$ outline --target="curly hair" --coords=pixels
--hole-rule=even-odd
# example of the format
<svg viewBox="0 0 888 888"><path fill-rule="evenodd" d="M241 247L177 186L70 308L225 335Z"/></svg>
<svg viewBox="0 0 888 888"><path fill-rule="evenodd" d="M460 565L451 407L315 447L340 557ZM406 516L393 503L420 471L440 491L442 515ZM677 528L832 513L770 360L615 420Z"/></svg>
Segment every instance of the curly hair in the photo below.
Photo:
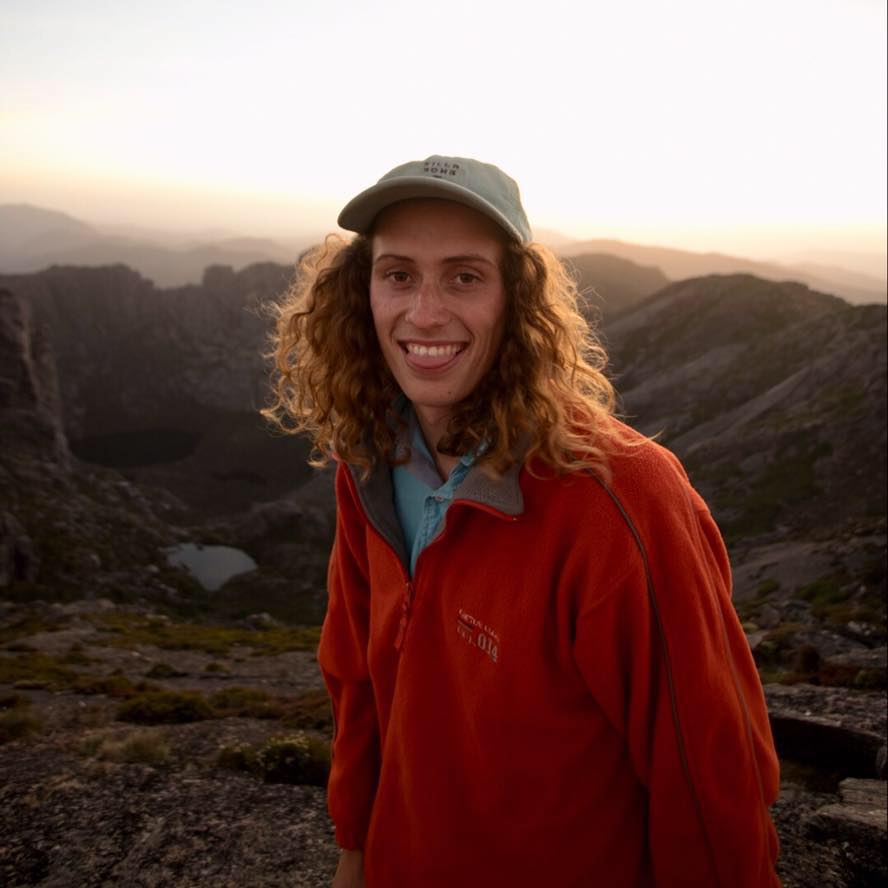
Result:
<svg viewBox="0 0 888 888"><path fill-rule="evenodd" d="M557 474L587 468L606 478L608 445L620 432L610 419L614 406L614 391L604 372L606 353L579 310L577 284L547 247L534 243L524 245L505 239L501 270L508 303L499 357L473 392L455 407L437 450L452 455L483 451L477 462L499 473L520 461L538 460ZM379 459L390 465L405 461L398 451L399 432L404 423L395 409L400 389L386 364L377 339L370 307L371 237L358 234L348 242L331 234L301 260L293 283L273 310L277 320L269 356L273 361L273 401L261 413L285 433L308 433L314 443L311 464L324 466L334 454L368 473Z"/></svg>

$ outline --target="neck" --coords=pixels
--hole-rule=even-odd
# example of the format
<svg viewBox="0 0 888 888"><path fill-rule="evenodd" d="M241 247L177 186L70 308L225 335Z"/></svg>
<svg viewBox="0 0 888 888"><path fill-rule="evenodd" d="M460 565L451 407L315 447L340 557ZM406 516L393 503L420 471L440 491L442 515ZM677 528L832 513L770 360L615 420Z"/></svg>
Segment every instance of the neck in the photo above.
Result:
<svg viewBox="0 0 888 888"><path fill-rule="evenodd" d="M436 447L445 433L451 414L445 410L426 407L414 404L413 408L416 415L426 444L434 460L442 480L446 480L453 468L459 461L458 457L439 453Z"/></svg>

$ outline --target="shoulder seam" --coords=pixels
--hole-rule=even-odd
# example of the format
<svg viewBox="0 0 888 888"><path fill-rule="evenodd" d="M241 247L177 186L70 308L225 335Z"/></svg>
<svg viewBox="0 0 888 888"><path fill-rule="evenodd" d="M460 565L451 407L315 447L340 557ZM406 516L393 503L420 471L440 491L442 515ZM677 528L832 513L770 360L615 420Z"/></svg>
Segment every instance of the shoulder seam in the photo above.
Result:
<svg viewBox="0 0 888 888"><path fill-rule="evenodd" d="M646 548L638 530L620 499L610 487L593 473L589 473L602 488L614 504L633 538L642 560L646 581L648 596L662 648L673 723L683 772L689 789L705 840L711 868L717 879L718 872L699 798L690 771L678 709L672 670L672 663L655 589Z"/></svg>

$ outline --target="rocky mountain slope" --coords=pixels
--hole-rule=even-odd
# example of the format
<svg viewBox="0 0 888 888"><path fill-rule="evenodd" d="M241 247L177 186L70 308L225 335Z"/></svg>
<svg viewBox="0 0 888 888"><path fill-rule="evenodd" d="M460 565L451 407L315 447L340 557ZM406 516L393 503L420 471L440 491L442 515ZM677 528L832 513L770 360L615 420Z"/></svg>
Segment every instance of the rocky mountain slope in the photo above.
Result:
<svg viewBox="0 0 888 888"><path fill-rule="evenodd" d="M773 531L778 525L805 531L879 519L885 515L886 377L886 309L881 306L853 306L795 283L777 284L743 275L698 278L669 285L628 315L606 323L605 329L624 411L643 432L657 435L681 455L702 492L713 504L724 529L733 537Z"/></svg>
<svg viewBox="0 0 888 888"><path fill-rule="evenodd" d="M574 274L580 291L584 298L584 309L596 325L605 317L611 322L619 316L628 312L642 301L667 285L670 281L659 269L651 266L642 266L623 258L603 253L584 253L569 257L565 262Z"/></svg>

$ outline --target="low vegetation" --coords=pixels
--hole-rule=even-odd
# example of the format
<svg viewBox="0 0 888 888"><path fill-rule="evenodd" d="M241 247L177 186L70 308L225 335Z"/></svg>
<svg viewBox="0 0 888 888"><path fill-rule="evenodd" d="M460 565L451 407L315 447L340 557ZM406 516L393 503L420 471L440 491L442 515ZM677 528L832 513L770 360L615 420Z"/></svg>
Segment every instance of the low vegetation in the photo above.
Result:
<svg viewBox="0 0 888 888"><path fill-rule="evenodd" d="M102 760L123 763L138 763L156 765L165 764L170 759L170 748L166 734L160 730L140 729L120 736L101 732L90 735L82 739L77 745L77 751L84 755Z"/></svg>
<svg viewBox="0 0 888 888"><path fill-rule="evenodd" d="M115 611L111 613L94 614L86 617L106 635L94 643L127 648L137 645L149 645L172 650L198 650L223 657L239 647L251 648L256 655L271 655L292 651L304 651L317 649L320 627L274 627L260 630L237 627L208 625L174 620L164 616Z"/></svg>
<svg viewBox="0 0 888 888"><path fill-rule="evenodd" d="M255 688L234 686L221 689L207 696L191 691L183 692L164 690L139 693L119 706L117 713L117 720L149 725L181 723L209 719L234 717L279 720L285 727L332 732L332 718L328 696L322 691L313 691L294 697L276 696Z"/></svg>
<svg viewBox="0 0 888 888"><path fill-rule="evenodd" d="M329 744L323 739L304 731L298 731L293 733L274 737L257 746L243 745L220 748L215 764L223 768L251 773L267 782L322 786L326 785L330 759Z"/></svg>
<svg viewBox="0 0 888 888"><path fill-rule="evenodd" d="M0 745L19 739L38 732L42 729L42 720L31 712L31 700L25 695L16 692L12 693L0 694Z"/></svg>
<svg viewBox="0 0 888 888"><path fill-rule="evenodd" d="M178 724L202 720L214 717L213 709L200 693L159 690L138 694L120 705L116 714L117 720L147 725L168 724Z"/></svg>
<svg viewBox="0 0 888 888"><path fill-rule="evenodd" d="M69 687L79 677L76 672L57 658L35 651L26 650L17 652L14 656L0 655L0 684L10 684L22 687L61 689Z"/></svg>

